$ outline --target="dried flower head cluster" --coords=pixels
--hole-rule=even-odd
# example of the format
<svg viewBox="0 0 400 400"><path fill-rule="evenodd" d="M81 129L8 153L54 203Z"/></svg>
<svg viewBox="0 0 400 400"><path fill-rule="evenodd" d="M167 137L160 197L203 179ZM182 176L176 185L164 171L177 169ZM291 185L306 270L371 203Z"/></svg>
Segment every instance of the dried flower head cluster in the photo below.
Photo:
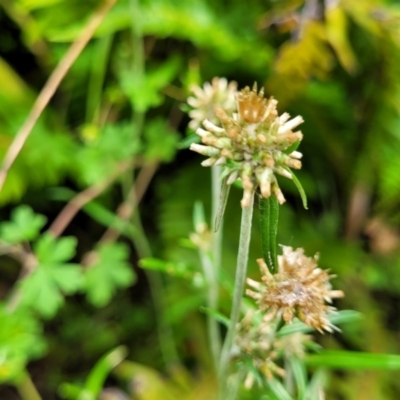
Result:
<svg viewBox="0 0 400 400"><path fill-rule="evenodd" d="M272 379L275 376L283 377L286 371L277 365L278 354L274 347L275 325L268 314L263 316L253 311L248 311L246 315L238 325L235 340L235 346L238 358L242 360L249 358L256 371L268 379ZM253 372L249 372L245 381L245 386L250 389L253 386L255 377Z"/></svg>
<svg viewBox="0 0 400 400"><path fill-rule="evenodd" d="M205 129L199 128L196 132L201 138L202 144L192 144L190 149L208 157L201 165L205 166L220 165L224 167L222 176L228 177L227 183L232 184L236 179L241 179L244 189L244 193L241 204L245 207L249 206L252 193L259 187L263 197L268 198L271 194L275 195L281 205L285 200L276 178L276 174L289 178L293 177L290 168L297 169L301 168L301 153L297 151L291 151L290 147L303 139L300 131L292 132L304 120L299 116L291 119L287 113L278 116L276 99L266 99L262 88L258 93L256 83L252 90L248 87L235 94L236 100L237 113L230 114L228 110L221 107L215 109L215 113L222 126L218 126L209 119L202 121Z"/></svg>
<svg viewBox="0 0 400 400"><path fill-rule="evenodd" d="M233 112L236 108L235 99L235 94L237 90L237 83L233 81L228 83L227 79L215 77L211 83L206 82L202 88L196 85L192 85L190 89L193 94L187 101L189 105L194 108L189 113L191 120L188 126L195 131L201 124L206 119L218 125L218 119L215 114L215 107L221 107L229 113Z"/></svg>
<svg viewBox="0 0 400 400"><path fill-rule="evenodd" d="M278 257L279 268L278 273L272 275L262 259L257 260L262 274L262 283L247 279L248 285L253 289L249 289L245 292L256 300L261 310L267 310L281 314L285 322L291 322L295 315L298 319L321 332L325 330L331 332L335 329L327 317L328 313L336 309L326 304L331 303L332 299L343 297L343 292L338 290L332 290L329 280L332 276L328 272L317 267L317 257L312 258L304 256L304 250L300 248L295 250L288 246L283 246L283 255Z"/></svg>
<svg viewBox="0 0 400 400"><path fill-rule="evenodd" d="M245 380L245 386L248 388L252 387L256 378L255 371L271 380L275 376L283 377L286 371L279 366L279 360L285 357L295 356L300 358L305 355L304 345L311 340L311 336L300 333L297 333L280 338L276 336L276 327L279 322L276 313L267 313L263 315L258 311L249 310L243 320L238 324L235 345L238 359L249 359L254 368L248 374Z"/></svg>

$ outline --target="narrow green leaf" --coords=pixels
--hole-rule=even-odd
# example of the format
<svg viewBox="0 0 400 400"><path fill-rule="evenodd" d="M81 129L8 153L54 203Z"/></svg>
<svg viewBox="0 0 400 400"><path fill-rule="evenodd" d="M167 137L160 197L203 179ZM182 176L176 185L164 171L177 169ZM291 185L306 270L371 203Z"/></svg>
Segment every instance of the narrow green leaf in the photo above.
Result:
<svg viewBox="0 0 400 400"><path fill-rule="evenodd" d="M206 224L205 214L203 205L200 201L196 201L194 205L193 214L193 221L194 229L197 231L199 227L205 226Z"/></svg>
<svg viewBox="0 0 400 400"><path fill-rule="evenodd" d="M223 218L227 203L230 191L230 185L227 184L227 178L223 178L221 184L221 190L218 208L217 211L214 224L214 232L217 232L221 224Z"/></svg>
<svg viewBox="0 0 400 400"><path fill-rule="evenodd" d="M307 385L307 372L305 367L304 362L297 357L290 357L288 360L294 379L296 383L297 393L297 400L305 400L305 393Z"/></svg>
<svg viewBox="0 0 400 400"><path fill-rule="evenodd" d="M160 259L148 257L144 258L142 258L139 262L140 267L144 269L160 271L166 272L168 269L168 262Z"/></svg>
<svg viewBox="0 0 400 400"><path fill-rule="evenodd" d="M186 278L193 275L193 270L190 265L184 262L170 262L155 258L147 257L140 259L139 264L141 268L148 270L158 271L166 273L173 276L177 276Z"/></svg>
<svg viewBox="0 0 400 400"><path fill-rule="evenodd" d="M305 360L306 364L310 366L326 367L350 370L357 369L355 370L364 369L373 369L396 370L400 369L400 355L386 354L378 354L349 351L335 350L327 350L320 353L321 354L309 355Z"/></svg>
<svg viewBox="0 0 400 400"><path fill-rule="evenodd" d="M85 394L82 388L79 386L73 384L67 383L62 383L59 388L58 393L61 398L69 400L78 400L81 396ZM93 399L91 395L89 393L87 397L91 400Z"/></svg>
<svg viewBox="0 0 400 400"><path fill-rule="evenodd" d="M91 217L97 222L105 226L116 230L122 234L127 235L132 234L137 235L137 230L127 221L120 218L114 213L110 211L104 206L98 202L92 201L85 205L82 210Z"/></svg>
<svg viewBox="0 0 400 400"><path fill-rule="evenodd" d="M307 388L306 395L306 399L309 400L323 400L325 399L325 395L324 388L326 384L327 380L327 373L326 371L322 369L318 369L313 375L309 384Z"/></svg>
<svg viewBox="0 0 400 400"><path fill-rule="evenodd" d="M122 362L127 356L127 349L123 346L119 346L106 354L97 362L92 370L89 375L85 383L85 388L93 397L93 399L97 399L103 387L105 380L112 369Z"/></svg>
<svg viewBox="0 0 400 400"><path fill-rule="evenodd" d="M226 317L226 316L215 310L207 307L201 306L200 309L200 311L205 313L206 314L211 316L221 323L225 326L228 327L229 325L229 318Z"/></svg>
<svg viewBox="0 0 400 400"><path fill-rule="evenodd" d="M192 143L200 143L200 138L197 134L191 133L189 133L186 137L181 140L177 145L177 149L188 149Z"/></svg>
<svg viewBox="0 0 400 400"><path fill-rule="evenodd" d="M271 196L267 198L260 197L259 201L261 234L263 257L271 273L274 274L278 271L277 252L277 246L276 241L279 216L279 204L275 196Z"/></svg>
<svg viewBox="0 0 400 400"><path fill-rule="evenodd" d="M299 146L301 142L302 141L298 141L294 143L285 150L284 151L285 154L290 154L298 149Z"/></svg>
<svg viewBox="0 0 400 400"><path fill-rule="evenodd" d="M292 174L292 179L294 183L298 190L302 200L303 206L306 209L308 209L307 198L306 194L299 180L291 170L288 171Z"/></svg>
<svg viewBox="0 0 400 400"><path fill-rule="evenodd" d="M342 310L332 314L328 314L328 319L332 324L337 325L345 323L358 321L362 318L362 314L358 312L351 310ZM313 331L314 329L306 325L300 321L298 319L289 325L285 326L277 332L277 337L287 336L298 332L302 332L304 333Z"/></svg>
<svg viewBox="0 0 400 400"><path fill-rule="evenodd" d="M293 400L293 399L283 386L281 382L280 382L276 379L272 379L267 381L268 386L273 394L275 395L277 399L282 400Z"/></svg>

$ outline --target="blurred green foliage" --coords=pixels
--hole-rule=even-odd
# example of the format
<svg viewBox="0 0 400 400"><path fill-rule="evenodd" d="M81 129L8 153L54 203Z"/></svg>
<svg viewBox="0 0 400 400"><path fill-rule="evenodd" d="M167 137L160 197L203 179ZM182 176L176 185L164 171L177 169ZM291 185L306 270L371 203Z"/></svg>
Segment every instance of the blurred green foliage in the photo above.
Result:
<svg viewBox="0 0 400 400"><path fill-rule="evenodd" d="M394 372L377 370L390 359L347 358L347 351L399 354L400 252L400 10L396 0L332 1L273 0L227 1L118 0L65 78L12 167L1 194L0 259L0 378L0 399L19 399L15 386L22 392L26 367L44 399L57 399L60 383L69 382L60 393L67 398L81 398L87 389L95 399L103 384L126 391L132 399L186 398L207 399L215 386L207 344L204 313L198 311L204 303L204 281L196 252L188 244L187 236L194 230L192 220L193 204L200 199L210 215L210 179L208 171L199 167L200 158L185 149L188 117L181 110L191 86L222 75L244 87L256 81L279 101L279 110L302 115L304 167L297 174L308 196L309 210L305 210L292 182L279 182L289 202L281 208L277 242L304 247L307 254L320 253L320 266L339 276L333 283L347 294L337 307L361 311L363 320L342 325L342 335L317 337L317 341L334 353L309 357L308 364L339 368L330 373L319 372L311 379L327 383L327 399L366 399L383 400L400 398L400 385ZM0 0L0 158L3 158L47 78L100 3L96 0ZM233 189L225 212L221 309L228 313L239 226L239 190ZM87 203L67 227L65 236L55 238L45 231L74 194L107 182L105 189ZM113 366L99 378L93 390L84 385L97 361L120 344L127 345L130 361L123 361L113 378L105 378ZM251 249L251 261L261 255L259 227L255 223ZM120 242L97 242L108 226L121 235ZM298 391L303 394L306 376L296 365ZM283 400L279 381L270 381L270 393ZM34 269L23 272L27 254L34 256ZM90 266L82 262L92 249L96 255ZM261 392L243 394L243 398L261 398ZM258 274L256 263L250 261L250 275ZM134 203L141 192L143 196L138 208ZM351 364L357 372L342 371ZM166 380L155 369L169 375ZM131 205L132 214L123 213Z"/></svg>

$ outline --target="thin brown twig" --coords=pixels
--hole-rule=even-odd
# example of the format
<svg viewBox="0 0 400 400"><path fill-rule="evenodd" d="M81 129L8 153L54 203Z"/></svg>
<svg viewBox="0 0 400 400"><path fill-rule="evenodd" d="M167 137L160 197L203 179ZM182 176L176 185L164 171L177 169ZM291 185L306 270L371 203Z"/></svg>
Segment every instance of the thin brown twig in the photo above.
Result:
<svg viewBox="0 0 400 400"><path fill-rule="evenodd" d="M83 206L97 197L115 181L121 173L122 173L133 165L130 163L125 163L120 165L116 172L107 179L90 187L79 193L65 206L52 223L48 230L53 236L58 238L78 212Z"/></svg>
<svg viewBox="0 0 400 400"><path fill-rule="evenodd" d="M116 3L116 0L105 0L104 2L88 21L81 33L72 44L63 58L54 70L47 81L37 98L27 118L15 137L5 156L0 172L0 192L2 189L9 170L23 147L33 128L63 79L73 64L94 34L96 30L113 5Z"/></svg>
<svg viewBox="0 0 400 400"><path fill-rule="evenodd" d="M139 204L143 197L160 163L156 162L155 163L144 166L139 173L136 180L135 185L131 189L128 194L126 199L118 208L116 213L118 218L125 221L131 218L135 209ZM117 240L120 234L120 232L110 227L107 230L99 240L99 244L107 242L111 242Z"/></svg>
<svg viewBox="0 0 400 400"><path fill-rule="evenodd" d="M117 209L116 214L118 219L126 221L131 218L135 209L138 205L143 197L160 163L156 162L155 163L144 166L139 173L135 183L130 190L126 198ZM115 242L118 238L121 232L111 227L109 227L98 241L97 246L101 244ZM88 267L94 264L97 259L97 252L94 250L85 254L81 262L82 266Z"/></svg>
<svg viewBox="0 0 400 400"><path fill-rule="evenodd" d="M13 254L10 253L9 255L14 258L21 262L22 266L17 281L19 282L27 276L34 271L38 264L37 258L35 256L32 252L27 252L21 249L18 249L18 252ZM20 286L14 285L13 289L8 299L7 303L7 307L9 311L14 311L17 307L20 301L21 297L21 291Z"/></svg>

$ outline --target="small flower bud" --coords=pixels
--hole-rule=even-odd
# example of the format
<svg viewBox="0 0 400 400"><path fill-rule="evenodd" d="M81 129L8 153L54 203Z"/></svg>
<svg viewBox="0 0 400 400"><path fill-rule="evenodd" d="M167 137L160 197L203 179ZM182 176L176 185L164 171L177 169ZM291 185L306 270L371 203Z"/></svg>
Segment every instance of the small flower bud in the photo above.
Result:
<svg viewBox="0 0 400 400"><path fill-rule="evenodd" d="M225 133L225 131L224 129L217 126L208 120L207 119L202 122L202 123L205 128L209 131L217 135Z"/></svg>
<svg viewBox="0 0 400 400"><path fill-rule="evenodd" d="M290 131L305 121L303 119L301 116L296 116L296 117L291 120L290 120L280 127L278 131L278 134L282 134L286 133Z"/></svg>
<svg viewBox="0 0 400 400"><path fill-rule="evenodd" d="M293 158L300 159L301 159L303 155L301 155L303 154L297 151L293 151L289 156Z"/></svg>
<svg viewBox="0 0 400 400"><path fill-rule="evenodd" d="M209 158L201 162L201 165L205 167L207 167L215 165L216 161L216 158Z"/></svg>
<svg viewBox="0 0 400 400"><path fill-rule="evenodd" d="M204 146L194 143L192 143L190 147L190 150L194 151L200 154L210 157L214 157L218 155L220 151L219 150L208 146Z"/></svg>
<svg viewBox="0 0 400 400"><path fill-rule="evenodd" d="M228 179L227 180L227 184L230 185L238 179L239 173L238 171L235 171L230 174Z"/></svg>

